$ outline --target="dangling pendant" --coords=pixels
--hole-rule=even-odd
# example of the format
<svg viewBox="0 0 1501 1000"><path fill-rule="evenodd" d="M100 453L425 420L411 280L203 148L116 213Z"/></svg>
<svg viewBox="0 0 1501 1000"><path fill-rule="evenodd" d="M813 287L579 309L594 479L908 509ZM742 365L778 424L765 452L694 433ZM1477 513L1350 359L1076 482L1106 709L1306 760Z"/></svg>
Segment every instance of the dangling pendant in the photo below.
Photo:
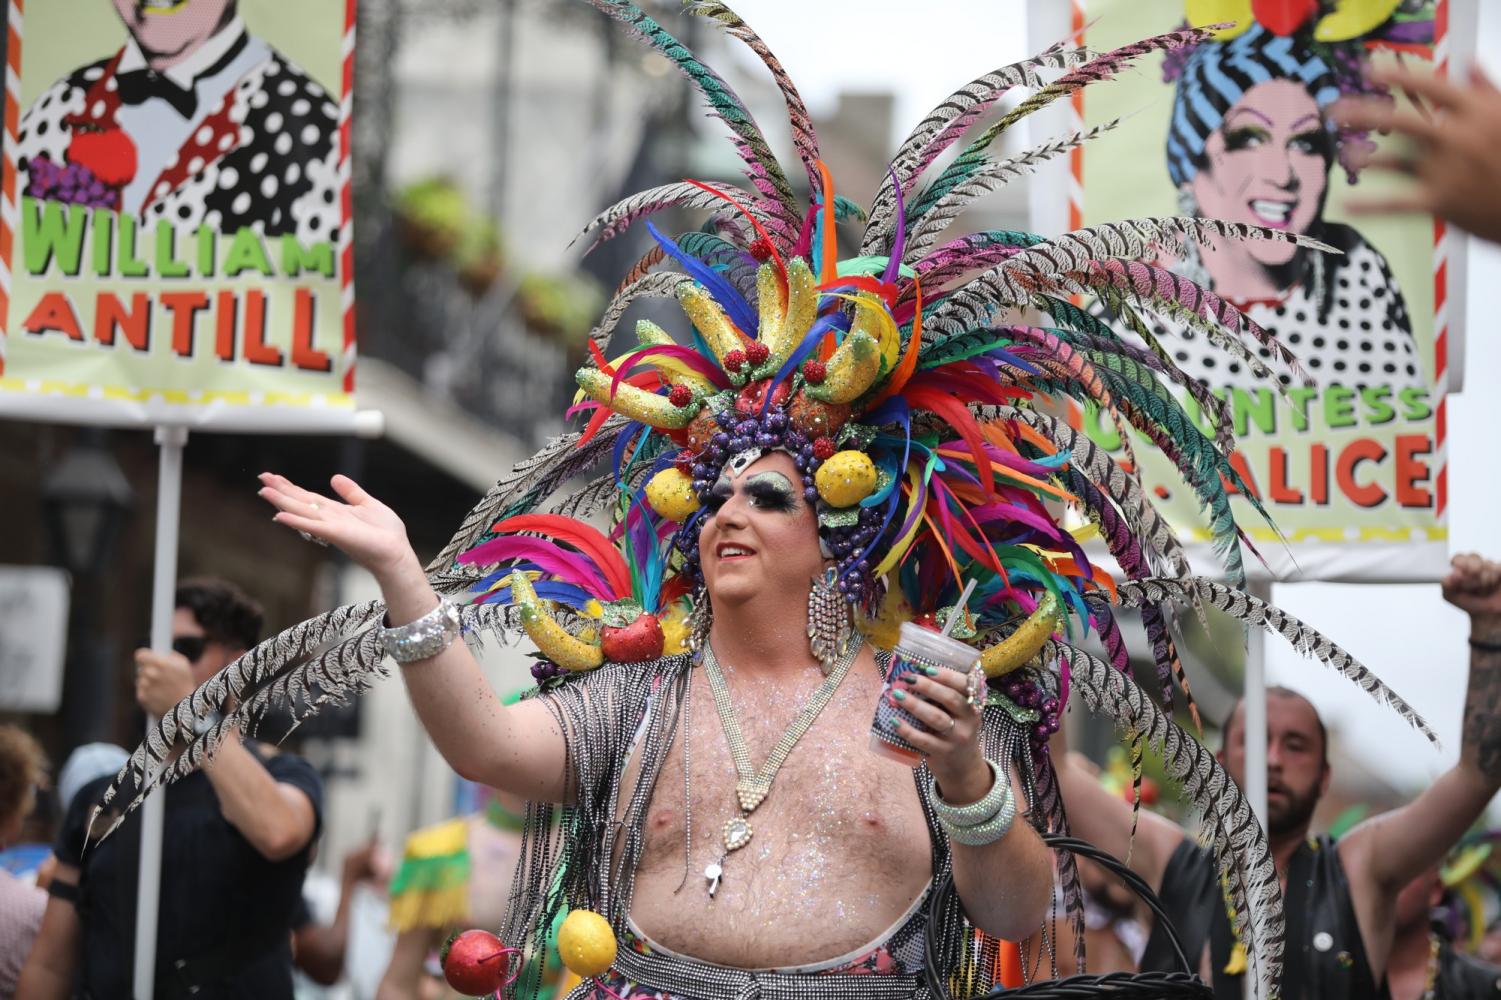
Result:
<svg viewBox="0 0 1501 1000"><path fill-rule="evenodd" d="M727 852L732 852L744 847L749 843L753 835L753 830L746 816L733 817L725 823L723 830L723 842Z"/></svg>

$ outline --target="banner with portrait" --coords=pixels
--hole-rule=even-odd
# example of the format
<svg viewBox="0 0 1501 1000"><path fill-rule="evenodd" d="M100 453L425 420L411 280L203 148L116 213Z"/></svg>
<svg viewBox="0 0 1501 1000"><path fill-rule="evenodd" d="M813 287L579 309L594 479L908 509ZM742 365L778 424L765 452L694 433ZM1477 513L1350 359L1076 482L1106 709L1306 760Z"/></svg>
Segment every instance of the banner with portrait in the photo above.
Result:
<svg viewBox="0 0 1501 1000"><path fill-rule="evenodd" d="M1278 579L1415 580L1440 576L1447 564L1445 392L1458 386L1457 353L1463 286L1462 240L1427 217L1362 215L1349 210L1353 200L1385 193L1395 181L1362 165L1387 138L1342 131L1328 120L1329 108L1343 96L1387 94L1369 75L1371 65L1400 58L1412 67L1445 69L1455 43L1450 0L1311 0L1297 3L1215 0L1070 0L1031 4L1040 17L1031 34L1076 35L1097 52L1182 26L1235 23L1208 42L1144 59L1112 81L1093 86L1055 119L1056 131L1119 123L1071 158L1068 187L1052 186L1063 229L1130 217L1192 215L1305 234L1333 249L1329 253L1272 240L1192 242L1162 249L1157 263L1210 289L1276 336L1298 360L1295 368L1264 347L1239 358L1210 342L1205 330L1186 318L1131 331L1131 320L1099 302L1091 306L1138 343L1154 342L1181 370L1206 382L1228 404L1238 444L1232 462L1244 485L1232 499L1238 521ZM1194 494L1155 447L1138 447L1142 478L1186 543L1206 546L1210 538ZM1119 434L1105 415L1075 414L1094 439L1121 455ZM1184 395L1184 408L1210 432L1201 408ZM1257 512L1246 493L1261 501L1271 521Z"/></svg>
<svg viewBox="0 0 1501 1000"><path fill-rule="evenodd" d="M0 416L122 425L171 424L222 430L340 431L354 423L354 334L349 176L349 122L355 0L74 0L10 6L0 237Z"/></svg>

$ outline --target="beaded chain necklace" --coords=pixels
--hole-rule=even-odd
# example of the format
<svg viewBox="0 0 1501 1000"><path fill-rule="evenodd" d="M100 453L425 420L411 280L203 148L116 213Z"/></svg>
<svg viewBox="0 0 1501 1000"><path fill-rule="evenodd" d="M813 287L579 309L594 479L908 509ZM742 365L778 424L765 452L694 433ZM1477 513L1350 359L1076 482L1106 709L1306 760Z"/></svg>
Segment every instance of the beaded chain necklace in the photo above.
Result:
<svg viewBox="0 0 1501 1000"><path fill-rule="evenodd" d="M716 895L723 873L723 865L729 854L746 846L755 834L748 818L769 793L776 776L795 746L811 727L830 700L858 656L862 644L855 644L844 653L776 744L759 770L752 769L748 747L732 704L727 682L709 643L703 647L702 663L737 773L736 796L740 812L725 823L722 832L723 852L703 870L710 899ZM686 784L688 764L685 745L685 796L690 792ZM684 831L691 851L691 826Z"/></svg>

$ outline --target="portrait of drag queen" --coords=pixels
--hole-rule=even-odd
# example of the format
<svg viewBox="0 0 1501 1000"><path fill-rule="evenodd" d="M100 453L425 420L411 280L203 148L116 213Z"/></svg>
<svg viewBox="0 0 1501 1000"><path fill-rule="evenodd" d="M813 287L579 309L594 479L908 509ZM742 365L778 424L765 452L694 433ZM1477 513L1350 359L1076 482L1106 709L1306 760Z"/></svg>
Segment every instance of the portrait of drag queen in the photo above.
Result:
<svg viewBox="0 0 1501 1000"><path fill-rule="evenodd" d="M1316 239L1340 251L1332 254L1290 243L1231 241L1219 236L1188 242L1172 269L1236 304L1285 343L1316 381L1354 386L1377 384L1402 387L1427 385L1427 373L1414 345L1410 314L1386 257L1355 228L1326 217L1332 172L1337 163L1354 182L1359 137L1340 134L1326 117L1331 103L1360 85L1358 65L1346 65L1304 43L1304 35L1279 35L1255 22L1235 38L1199 45L1186 55L1168 59L1163 75L1176 86L1166 145L1166 163L1182 214L1286 230ZM1256 380L1244 365L1214 349L1199 332L1171 320L1156 325L1181 368L1213 385L1250 387ZM1285 383L1292 377L1264 350L1264 357Z"/></svg>

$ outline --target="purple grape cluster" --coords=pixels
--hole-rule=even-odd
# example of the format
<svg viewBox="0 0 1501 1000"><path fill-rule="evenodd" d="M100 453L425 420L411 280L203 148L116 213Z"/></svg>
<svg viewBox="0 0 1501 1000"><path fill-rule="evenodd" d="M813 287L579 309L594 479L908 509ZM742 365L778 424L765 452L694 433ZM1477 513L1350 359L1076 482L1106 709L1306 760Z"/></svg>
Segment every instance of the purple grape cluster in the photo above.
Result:
<svg viewBox="0 0 1501 1000"><path fill-rule="evenodd" d="M804 498L811 505L820 501L814 477L822 462L815 453L814 441L791 422L782 408L770 408L760 415L747 415L728 407L714 417L720 428L691 463L692 486L701 503L706 503L723 466L735 455L753 448L784 450L791 455L802 478ZM882 594L876 581L872 578L870 558L863 555L882 530L882 513L875 508L861 508L857 525L823 530L824 541L835 558L839 589L850 602L872 613ZM688 572L698 575L698 538L702 518L696 517L686 521L675 542L686 558Z"/></svg>
<svg viewBox="0 0 1501 1000"><path fill-rule="evenodd" d="M558 665L548 660L538 659L530 668L531 675L537 683L542 684L565 675L567 671Z"/></svg>
<svg viewBox="0 0 1501 1000"><path fill-rule="evenodd" d="M30 159L28 166L28 183L24 194L39 200L49 200L98 208L119 209L120 190L105 185L87 168L77 163L57 164L47 154Z"/></svg>
<svg viewBox="0 0 1501 1000"><path fill-rule="evenodd" d="M1002 692L1020 707L1038 710L1040 719L1032 725L1030 736L1035 747L1042 753L1047 753L1048 738L1059 730L1060 725L1061 705L1057 698L1050 695L1032 678L1023 671L1017 671L1005 677L1000 683Z"/></svg>

